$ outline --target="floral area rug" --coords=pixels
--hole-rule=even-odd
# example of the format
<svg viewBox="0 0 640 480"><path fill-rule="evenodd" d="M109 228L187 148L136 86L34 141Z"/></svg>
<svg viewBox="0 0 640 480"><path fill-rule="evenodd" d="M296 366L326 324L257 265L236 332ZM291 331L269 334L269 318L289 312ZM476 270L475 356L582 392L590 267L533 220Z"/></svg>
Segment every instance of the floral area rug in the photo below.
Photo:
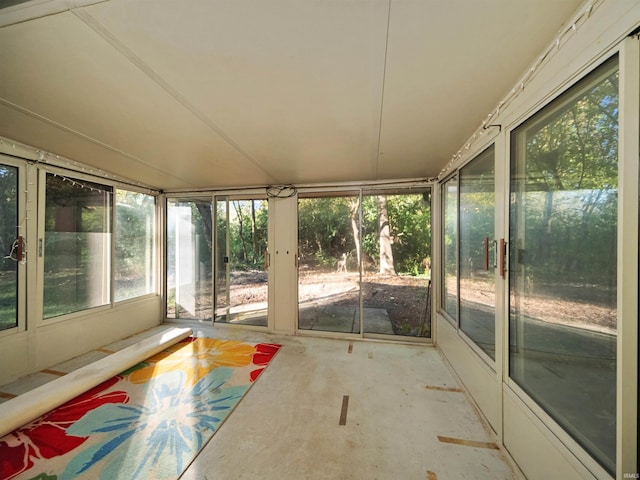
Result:
<svg viewBox="0 0 640 480"><path fill-rule="evenodd" d="M0 479L58 480L67 479L145 479L161 480L178 478L231 412L279 349L279 345L262 343L252 344L242 342L190 337L103 383L0 439Z"/></svg>

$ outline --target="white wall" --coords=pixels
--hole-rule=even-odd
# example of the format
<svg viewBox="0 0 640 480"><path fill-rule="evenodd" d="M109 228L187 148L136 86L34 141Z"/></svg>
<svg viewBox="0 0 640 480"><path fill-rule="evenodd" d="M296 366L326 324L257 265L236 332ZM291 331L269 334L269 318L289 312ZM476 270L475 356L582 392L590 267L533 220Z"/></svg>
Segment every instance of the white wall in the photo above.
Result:
<svg viewBox="0 0 640 480"><path fill-rule="evenodd" d="M269 211L270 247L270 257L271 261L270 272L274 275L270 277L269 296L269 309L270 329L281 334L292 334L296 331L297 313L297 267L296 258L298 253L297 240L297 195L287 198L271 198Z"/></svg>
<svg viewBox="0 0 640 480"><path fill-rule="evenodd" d="M152 296L115 305L113 308L107 307L93 309L65 320L46 323L28 330L0 337L0 384L8 383L24 375L39 371L99 347L155 326L161 323L161 302L159 296Z"/></svg>
<svg viewBox="0 0 640 480"><path fill-rule="evenodd" d="M437 323L437 344L451 363L460 379L491 427L496 433L500 431L501 421L500 417L501 413L499 409L500 382L494 369L480 359L478 355L463 338L456 331L453 325L439 314L435 319ZM464 368L460 368L463 364Z"/></svg>

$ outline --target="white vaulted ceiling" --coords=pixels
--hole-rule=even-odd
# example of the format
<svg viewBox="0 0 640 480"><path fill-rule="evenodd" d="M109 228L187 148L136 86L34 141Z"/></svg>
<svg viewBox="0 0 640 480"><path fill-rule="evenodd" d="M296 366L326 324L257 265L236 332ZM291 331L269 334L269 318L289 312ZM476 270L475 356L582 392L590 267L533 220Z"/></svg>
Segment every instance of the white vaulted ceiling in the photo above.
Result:
<svg viewBox="0 0 640 480"><path fill-rule="evenodd" d="M578 8L580 0L119 0L95 1L34 0L0 9L0 135L163 190L254 185L354 181L435 176L441 170Z"/></svg>

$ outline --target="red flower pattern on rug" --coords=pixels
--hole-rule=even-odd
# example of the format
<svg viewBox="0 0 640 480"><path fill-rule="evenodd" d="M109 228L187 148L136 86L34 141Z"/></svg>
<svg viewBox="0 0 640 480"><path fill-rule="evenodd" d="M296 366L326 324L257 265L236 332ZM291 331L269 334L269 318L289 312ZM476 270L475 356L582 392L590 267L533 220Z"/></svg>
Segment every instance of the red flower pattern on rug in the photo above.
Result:
<svg viewBox="0 0 640 480"><path fill-rule="evenodd" d="M100 393L116 384L123 377L117 376L108 380L75 398L19 429L0 439L0 479L10 479L21 473L30 469L34 464L34 460L43 459L50 459L68 452L76 448L86 441L86 437L67 436L66 429L90 411L102 405L109 403L125 403L130 399L126 392L116 391L104 394Z"/></svg>
<svg viewBox="0 0 640 480"><path fill-rule="evenodd" d="M279 350L281 345L260 343L255 345L256 351L253 355L252 363L261 368L254 369L250 374L250 381L253 382L258 378L261 373L274 356Z"/></svg>

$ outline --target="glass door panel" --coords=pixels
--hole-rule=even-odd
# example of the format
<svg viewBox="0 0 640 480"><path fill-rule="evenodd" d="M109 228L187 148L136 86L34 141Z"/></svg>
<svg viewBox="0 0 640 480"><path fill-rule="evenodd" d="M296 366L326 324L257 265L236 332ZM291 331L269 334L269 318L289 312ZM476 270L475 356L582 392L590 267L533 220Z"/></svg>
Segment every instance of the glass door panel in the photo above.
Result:
<svg viewBox="0 0 640 480"><path fill-rule="evenodd" d="M443 184L442 193L442 209L443 217L442 240L442 275L441 298L441 307L452 319L457 320L458 292L458 203L458 181L457 176L453 176Z"/></svg>
<svg viewBox="0 0 640 480"><path fill-rule="evenodd" d="M22 246L18 230L18 167L0 164L0 247L3 257L0 261L0 331L18 327L18 265L20 260Z"/></svg>
<svg viewBox="0 0 640 480"><path fill-rule="evenodd" d="M214 319L217 321L224 321L228 313L230 299L228 287L230 274L229 263L229 243L228 230L229 218L228 201L227 197L216 197L215 206L215 249L216 253L215 258L215 306Z"/></svg>
<svg viewBox="0 0 640 480"><path fill-rule="evenodd" d="M460 170L459 224L460 260L460 296L459 315L460 329L495 361L495 303L496 299L494 269L494 251L495 199L494 148L491 147Z"/></svg>
<svg viewBox="0 0 640 480"><path fill-rule="evenodd" d="M205 320L211 320L213 315L212 300L213 296L212 283L212 203L210 198L190 199L167 199L167 318Z"/></svg>
<svg viewBox="0 0 640 480"><path fill-rule="evenodd" d="M298 282L298 303L299 307L298 328L302 330L309 330L351 333L360 333L360 275L357 245L359 245L359 192L342 192L321 194L322 196L299 194L298 207L298 233L299 255Z"/></svg>
<svg viewBox="0 0 640 480"><path fill-rule="evenodd" d="M509 376L524 390L579 443L613 474L616 462L617 249L618 121L618 69L616 59L608 62L514 131L512 139L509 279L510 283L510 331Z"/></svg>
<svg viewBox="0 0 640 480"><path fill-rule="evenodd" d="M362 252L357 252L362 259L362 277L363 327L364 333L425 337L431 337L431 283L430 274L431 252L431 216L430 189L411 190L405 189L366 191L362 201Z"/></svg>
<svg viewBox="0 0 640 480"><path fill-rule="evenodd" d="M268 314L268 266L269 261L268 242L268 200L259 198L216 197L216 304L215 321L228 323L261 326L267 326Z"/></svg>

